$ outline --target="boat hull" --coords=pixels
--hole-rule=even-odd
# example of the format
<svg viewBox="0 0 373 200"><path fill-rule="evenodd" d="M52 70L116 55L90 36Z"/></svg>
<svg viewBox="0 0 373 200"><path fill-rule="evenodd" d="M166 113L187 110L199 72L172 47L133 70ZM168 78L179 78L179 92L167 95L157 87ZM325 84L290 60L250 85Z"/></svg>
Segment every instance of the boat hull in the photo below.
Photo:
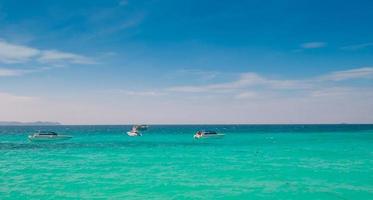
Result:
<svg viewBox="0 0 373 200"><path fill-rule="evenodd" d="M217 134L215 135L194 135L194 138L197 139L201 139L216 138L220 138L224 137L224 134Z"/></svg>
<svg viewBox="0 0 373 200"><path fill-rule="evenodd" d="M65 135L51 136L34 136L30 135L32 136L28 136L28 138L30 141L37 142L43 142L58 141L62 141L67 140L72 138L72 136Z"/></svg>
<svg viewBox="0 0 373 200"><path fill-rule="evenodd" d="M141 136L141 133L136 132L132 132L131 131L127 132L127 135L132 137Z"/></svg>

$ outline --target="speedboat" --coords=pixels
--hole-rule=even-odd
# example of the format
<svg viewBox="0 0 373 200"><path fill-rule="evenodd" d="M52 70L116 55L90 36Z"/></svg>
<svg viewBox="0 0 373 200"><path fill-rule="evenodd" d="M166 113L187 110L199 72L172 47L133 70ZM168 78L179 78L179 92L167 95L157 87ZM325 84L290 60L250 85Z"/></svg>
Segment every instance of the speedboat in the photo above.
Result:
<svg viewBox="0 0 373 200"><path fill-rule="evenodd" d="M131 131L127 132L127 135L133 137L138 136L142 136L142 133L141 135L140 131L138 127L140 126L136 125L132 127Z"/></svg>
<svg viewBox="0 0 373 200"><path fill-rule="evenodd" d="M221 134L214 131L199 131L195 133L194 138L196 139L211 138L220 138L224 136L224 134Z"/></svg>
<svg viewBox="0 0 373 200"><path fill-rule="evenodd" d="M148 129L148 125L134 125L131 130L132 131L127 132L127 136L128 135L132 137L137 136L142 136L141 131L144 131Z"/></svg>
<svg viewBox="0 0 373 200"><path fill-rule="evenodd" d="M73 137L69 135L62 135L55 132L47 131L40 131L38 132L28 136L29 140L32 141L60 141L70 139Z"/></svg>

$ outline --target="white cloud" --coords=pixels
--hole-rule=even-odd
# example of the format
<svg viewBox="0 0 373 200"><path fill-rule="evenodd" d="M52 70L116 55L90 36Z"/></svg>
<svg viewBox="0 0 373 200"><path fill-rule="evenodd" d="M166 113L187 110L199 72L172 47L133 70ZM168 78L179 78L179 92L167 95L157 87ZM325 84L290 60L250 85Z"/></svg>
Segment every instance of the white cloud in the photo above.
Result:
<svg viewBox="0 0 373 200"><path fill-rule="evenodd" d="M38 72L58 68L61 66L57 66L49 67L51 66L46 67L42 67L38 66L40 67L36 67L28 69L16 69L4 68L0 68L0 77L3 77L20 76L31 73Z"/></svg>
<svg viewBox="0 0 373 200"><path fill-rule="evenodd" d="M63 52L55 50L49 50L45 51L42 51L41 56L37 60L43 63L63 62L67 62L79 64L94 64L95 62L90 58L83 56L71 53Z"/></svg>
<svg viewBox="0 0 373 200"><path fill-rule="evenodd" d="M363 67L365 68L360 68L348 70L340 71L333 72L327 75L321 77L322 80L339 81L353 79L360 79L373 78L373 67Z"/></svg>
<svg viewBox="0 0 373 200"><path fill-rule="evenodd" d="M373 42L369 43L366 43L354 45L352 45L341 47L342 50L352 50L350 51L358 50L370 47L373 47Z"/></svg>
<svg viewBox="0 0 373 200"><path fill-rule="evenodd" d="M103 22L106 17L103 17L104 19L100 19L100 25L97 26L100 28L96 28L96 29L89 32L88 35L84 36L83 40L92 40L98 37L101 37L106 36L111 34L129 29L137 26L142 23L144 18L146 14L142 12L131 16L131 17L127 18L123 18L123 20L119 22L113 24L111 23L101 23ZM116 13L112 11L111 11L108 13ZM97 13L93 14L97 16ZM104 16L106 15L105 13Z"/></svg>
<svg viewBox="0 0 373 200"><path fill-rule="evenodd" d="M279 80L269 79L261 76L255 73L248 72L240 74L239 79L234 81L222 83L205 85L195 86L180 86L172 87L167 89L168 91L179 92L220 92L236 90L256 86L262 86L273 89L302 89L310 87L308 83L304 81L294 80Z"/></svg>
<svg viewBox="0 0 373 200"><path fill-rule="evenodd" d="M0 62L7 63L21 63L26 62L40 54L40 51L37 49L25 46L13 44L7 42L2 40L0 40Z"/></svg>
<svg viewBox="0 0 373 200"><path fill-rule="evenodd" d="M180 86L168 88L167 90L175 92L202 92L213 91L217 92L221 91L232 90L242 88L247 86L260 84L266 81L263 78L258 75L254 73L244 73L242 74L241 74L239 79L235 81L223 83L205 85L195 86Z"/></svg>
<svg viewBox="0 0 373 200"><path fill-rule="evenodd" d="M263 90L308 90L317 89L321 87L325 87L327 84L327 82L333 81L333 82L345 80L358 79L373 79L373 67L363 67L365 68L360 68L348 70L331 72L331 73L324 75L315 77L311 77L304 79L300 80L294 79L283 80L279 79L273 79L261 76L255 73L249 72L240 74L238 79L229 82L209 84L205 85L192 85L176 86L165 89L171 92L185 92L194 93L207 92L220 93L237 91L241 91L248 88L255 89L259 87Z"/></svg>
<svg viewBox="0 0 373 200"><path fill-rule="evenodd" d="M37 61L43 63L50 63L67 64L71 63L80 64L93 64L96 62L92 58L68 52L64 52L56 50L42 50L31 47L9 43L0 39L0 62L9 64L10 63L24 63L33 62Z"/></svg>
<svg viewBox="0 0 373 200"><path fill-rule="evenodd" d="M331 87L329 88L324 88L312 91L311 90L310 96L313 97L323 97L321 98L327 97L331 97L342 96L351 93L353 90L351 88L335 87Z"/></svg>
<svg viewBox="0 0 373 200"><path fill-rule="evenodd" d="M306 49L310 49L321 48L326 46L326 43L322 42L309 42L301 44L301 48Z"/></svg>
<svg viewBox="0 0 373 200"><path fill-rule="evenodd" d="M2 68L0 68L0 77L5 76L19 76L24 74L25 73L27 72L23 70L10 69Z"/></svg>
<svg viewBox="0 0 373 200"><path fill-rule="evenodd" d="M240 79L236 81L228 83L221 84L217 84L211 88L214 88L221 89L219 88L234 89L248 86L264 84L268 81L266 79L255 73L249 72L248 72L240 75Z"/></svg>

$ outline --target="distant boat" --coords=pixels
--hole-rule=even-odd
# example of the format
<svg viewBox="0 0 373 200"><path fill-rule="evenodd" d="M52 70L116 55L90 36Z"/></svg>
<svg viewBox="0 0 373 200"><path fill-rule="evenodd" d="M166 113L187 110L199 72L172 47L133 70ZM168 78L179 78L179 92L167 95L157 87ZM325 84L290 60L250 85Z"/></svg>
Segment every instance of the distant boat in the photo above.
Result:
<svg viewBox="0 0 373 200"><path fill-rule="evenodd" d="M142 136L141 132L139 131L144 131L148 129L148 126L146 125L134 125L131 130L132 131L127 132L127 135L133 137L138 136Z"/></svg>
<svg viewBox="0 0 373 200"><path fill-rule="evenodd" d="M30 141L36 141L34 142L41 141L60 141L70 139L73 137L69 135L62 135L55 132L47 131L38 131L38 132L28 136L28 137Z"/></svg>
<svg viewBox="0 0 373 200"><path fill-rule="evenodd" d="M138 136L142 136L142 134L136 130L130 130L132 131L128 131L127 134L129 136L134 137Z"/></svg>
<svg viewBox="0 0 373 200"><path fill-rule="evenodd" d="M199 132L195 133L194 138L196 139L211 138L220 138L224 136L224 134L221 134L214 131L197 131Z"/></svg>

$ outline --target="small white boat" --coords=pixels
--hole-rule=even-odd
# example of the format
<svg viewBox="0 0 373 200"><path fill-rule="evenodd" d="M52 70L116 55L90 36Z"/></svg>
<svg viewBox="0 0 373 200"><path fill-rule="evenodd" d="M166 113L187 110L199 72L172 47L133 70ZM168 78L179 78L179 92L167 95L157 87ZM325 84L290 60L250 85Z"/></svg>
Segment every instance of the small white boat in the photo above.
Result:
<svg viewBox="0 0 373 200"><path fill-rule="evenodd" d="M127 132L127 135L132 137L137 136L142 136L141 131L144 131L148 129L148 125L134 125L131 130L132 131Z"/></svg>
<svg viewBox="0 0 373 200"><path fill-rule="evenodd" d="M196 139L211 138L220 138L224 136L224 134L221 134L214 131L197 131L199 132L195 133L194 138Z"/></svg>
<svg viewBox="0 0 373 200"><path fill-rule="evenodd" d="M30 141L36 141L34 142L41 141L60 141L70 139L73 137L69 135L62 135L55 132L50 132L40 131L38 132L28 136L28 137Z"/></svg>
<svg viewBox="0 0 373 200"><path fill-rule="evenodd" d="M133 137L138 136L142 136L141 132L140 134L139 126L138 125L134 125L131 130L132 131L127 132L127 135Z"/></svg>

